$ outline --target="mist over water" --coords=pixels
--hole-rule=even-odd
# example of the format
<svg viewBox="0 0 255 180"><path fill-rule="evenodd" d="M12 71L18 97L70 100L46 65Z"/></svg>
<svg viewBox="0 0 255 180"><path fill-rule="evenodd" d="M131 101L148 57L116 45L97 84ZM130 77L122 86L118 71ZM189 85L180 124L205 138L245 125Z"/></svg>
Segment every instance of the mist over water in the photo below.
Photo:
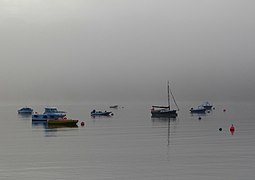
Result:
<svg viewBox="0 0 255 180"><path fill-rule="evenodd" d="M74 0L70 1L56 0L14 0L0 2L0 82L1 86L0 93L0 179L40 180L45 179L129 179L149 180L160 179L164 180L173 179L205 180L226 179L237 180L254 178L254 118L255 84L254 71L255 63L254 8L255 2L244 0L216 0L212 1L196 0L147 1L113 0L104 1L98 0ZM49 128L45 125L32 123L31 116L17 116L17 109L28 105L40 114L47 105L57 107L68 112L68 117L85 121L85 127L67 128ZM167 81L170 81L170 87L180 108L177 119L171 120L150 118L150 109L152 105L167 105ZM212 102L216 109L200 117L189 113L189 109L205 101ZM115 116L108 118L92 118L89 113L93 110L109 110L109 105L119 104L120 108L112 110ZM232 136L228 129L231 124L235 124L236 130Z"/></svg>
<svg viewBox="0 0 255 180"><path fill-rule="evenodd" d="M1 102L7 103L52 102L109 101L139 101L165 99L160 97L165 91L165 83L169 80L173 91L179 100L202 100L207 99L215 101L254 101L254 74L253 70L255 54L253 49L255 44L254 33L254 13L253 9L254 3L250 1L221 1L205 2L200 0L192 1L138 1L134 2L128 1L84 1L76 0L71 2L53 1L1 1L0 35L1 39L0 46L2 50L0 56L2 64L0 68L0 79L1 87L0 96Z"/></svg>

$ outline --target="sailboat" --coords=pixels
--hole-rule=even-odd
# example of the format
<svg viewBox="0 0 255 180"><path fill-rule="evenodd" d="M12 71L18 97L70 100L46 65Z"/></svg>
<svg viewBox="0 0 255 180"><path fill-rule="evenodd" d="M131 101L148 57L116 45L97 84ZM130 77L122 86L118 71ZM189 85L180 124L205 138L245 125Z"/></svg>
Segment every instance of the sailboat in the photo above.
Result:
<svg viewBox="0 0 255 180"><path fill-rule="evenodd" d="M168 106L160 106L156 105L152 106L151 113L152 117L167 117L176 118L178 114L177 115L177 111L178 109L179 110L178 106L171 91L169 87L169 80L167 85L168 97ZM170 107L170 92L171 94L171 95L177 108L177 110L172 109Z"/></svg>

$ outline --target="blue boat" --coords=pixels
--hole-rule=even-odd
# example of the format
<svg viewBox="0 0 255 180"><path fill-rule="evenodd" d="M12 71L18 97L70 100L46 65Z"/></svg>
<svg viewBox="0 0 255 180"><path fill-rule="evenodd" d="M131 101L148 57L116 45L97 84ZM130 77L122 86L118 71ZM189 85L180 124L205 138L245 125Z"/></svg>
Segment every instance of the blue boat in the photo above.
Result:
<svg viewBox="0 0 255 180"><path fill-rule="evenodd" d="M62 111L60 111L55 107L45 107L45 110L43 114L40 114L36 113L32 114L32 121L40 121L55 120L62 118L64 118L66 116L66 112Z"/></svg>
<svg viewBox="0 0 255 180"><path fill-rule="evenodd" d="M94 110L91 112L91 116L110 116L114 114L110 111L98 111Z"/></svg>
<svg viewBox="0 0 255 180"><path fill-rule="evenodd" d="M203 107L203 106L199 106L196 108L191 108L190 111L192 113L202 113L200 114L206 113L206 108Z"/></svg>
<svg viewBox="0 0 255 180"><path fill-rule="evenodd" d="M32 114L33 113L33 109L28 107L24 107L18 110L19 115L20 114Z"/></svg>

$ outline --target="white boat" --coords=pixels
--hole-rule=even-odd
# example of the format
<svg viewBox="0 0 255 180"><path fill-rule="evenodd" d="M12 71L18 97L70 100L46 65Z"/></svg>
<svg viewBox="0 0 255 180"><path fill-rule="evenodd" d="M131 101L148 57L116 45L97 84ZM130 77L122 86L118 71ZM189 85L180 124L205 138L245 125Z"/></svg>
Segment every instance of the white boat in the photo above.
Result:
<svg viewBox="0 0 255 180"><path fill-rule="evenodd" d="M43 121L52 120L56 120L60 118L64 118L66 116L66 112L62 111L60 111L55 107L45 107L45 110L43 114L40 114L36 113L32 114L32 121Z"/></svg>
<svg viewBox="0 0 255 180"><path fill-rule="evenodd" d="M208 102L205 102L201 105L207 110L211 110L213 106L213 105Z"/></svg>

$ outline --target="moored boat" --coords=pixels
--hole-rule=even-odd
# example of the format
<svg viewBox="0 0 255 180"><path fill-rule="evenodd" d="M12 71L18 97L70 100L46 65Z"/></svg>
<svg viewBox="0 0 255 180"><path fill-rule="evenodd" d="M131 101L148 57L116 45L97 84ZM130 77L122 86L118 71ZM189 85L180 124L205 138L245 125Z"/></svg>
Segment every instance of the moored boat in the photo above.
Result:
<svg viewBox="0 0 255 180"><path fill-rule="evenodd" d="M206 102L201 105L207 110L211 110L213 106L213 105L208 102Z"/></svg>
<svg viewBox="0 0 255 180"><path fill-rule="evenodd" d="M79 120L68 119L64 119L50 120L51 119L47 120L48 125L61 125L65 126L63 125L68 126L72 126L76 125Z"/></svg>
<svg viewBox="0 0 255 180"><path fill-rule="evenodd" d="M48 106L46 107L45 108L44 114L51 114L52 113L62 115L60 114L65 115L66 115L66 112L65 111L61 111L56 108L57 107Z"/></svg>
<svg viewBox="0 0 255 180"><path fill-rule="evenodd" d="M91 112L91 116L110 116L114 114L110 111L98 111L94 110Z"/></svg>
<svg viewBox="0 0 255 180"><path fill-rule="evenodd" d="M203 107L203 106L199 106L196 108L192 108L190 109L190 113L206 113L206 108Z"/></svg>
<svg viewBox="0 0 255 180"><path fill-rule="evenodd" d="M116 108L114 109L118 108L118 105L113 105L109 107L112 108Z"/></svg>
<svg viewBox="0 0 255 180"><path fill-rule="evenodd" d="M151 113L153 118L154 117L170 117L174 118L177 117L178 114L177 114L176 110L170 110L168 106L167 107L159 106L152 106Z"/></svg>
<svg viewBox="0 0 255 180"><path fill-rule="evenodd" d="M178 106L171 91L170 92L169 84L169 80L167 85L168 95L168 106L152 106L151 113L152 117L165 117L176 118L178 116L177 111L178 110L170 109L170 94L171 92L172 100L173 98L175 104L178 109L179 110Z"/></svg>
<svg viewBox="0 0 255 180"><path fill-rule="evenodd" d="M60 111L55 107L45 107L45 110L43 114L40 114L36 113L32 114L32 120L35 121L46 121L50 119L51 120L56 120L60 118L64 118L66 116L66 112L62 111Z"/></svg>
<svg viewBox="0 0 255 180"><path fill-rule="evenodd" d="M20 108L18 111L19 114L32 114L33 113L33 109L28 107L22 107L24 108Z"/></svg>

